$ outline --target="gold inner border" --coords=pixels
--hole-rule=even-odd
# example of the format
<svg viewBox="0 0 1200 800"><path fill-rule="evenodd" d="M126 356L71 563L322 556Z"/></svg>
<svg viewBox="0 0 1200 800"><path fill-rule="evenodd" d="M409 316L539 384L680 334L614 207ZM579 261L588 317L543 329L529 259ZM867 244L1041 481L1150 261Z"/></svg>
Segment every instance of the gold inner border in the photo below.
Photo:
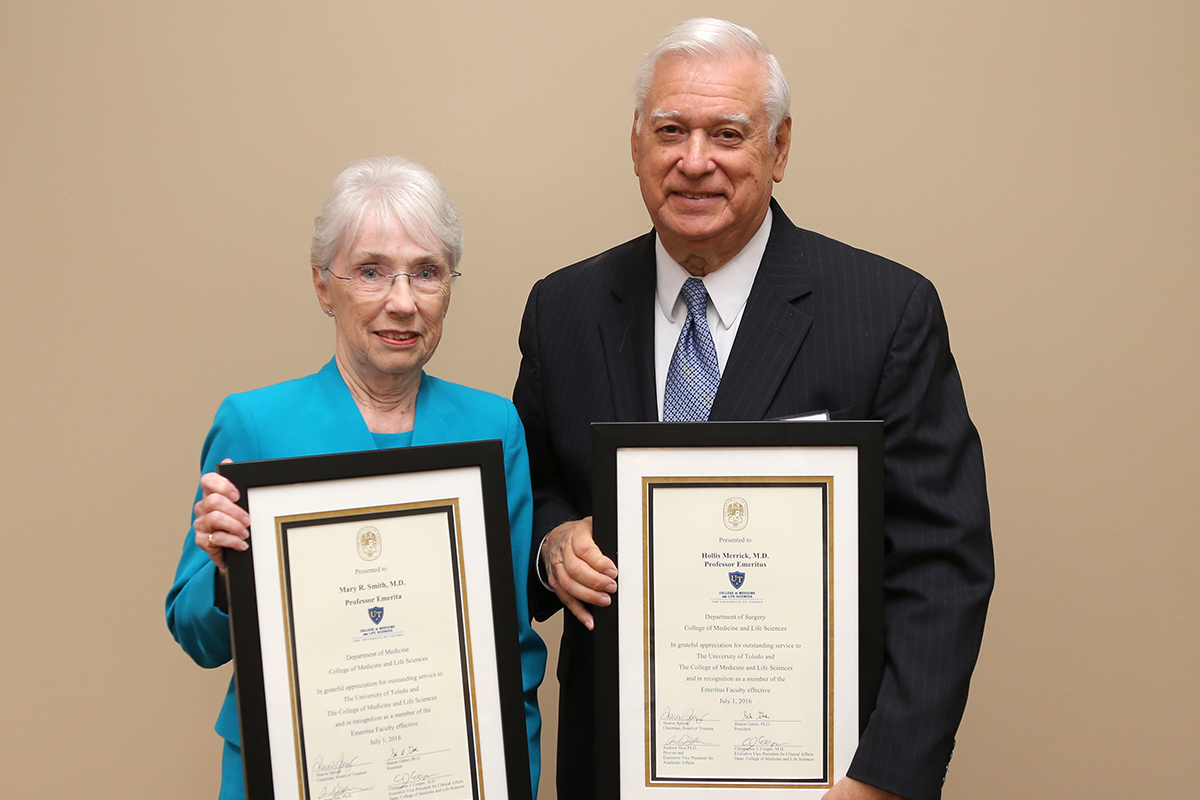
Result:
<svg viewBox="0 0 1200 800"><path fill-rule="evenodd" d="M834 578L834 477L827 476L642 476L643 655L644 703L644 776L646 788L686 788L690 787L775 789L828 789L833 787L833 749L835 718L834 699ZM651 781L651 727L654 722L651 715L650 612L649 594L651 582L649 491L651 484L682 484L697 483L710 484L799 483L825 486L826 520L826 578L829 588L826 600L826 613L829 621L826 632L827 650L826 662L828 715L826 722L826 772L828 780L821 783L734 782L699 779L682 782Z"/></svg>
<svg viewBox="0 0 1200 800"><path fill-rule="evenodd" d="M281 596L286 661L293 733L294 756L296 761L298 786L301 796L307 800L309 796L301 756L301 722L298 707L298 690L292 639L288 633L291 629L291 608L288 600L287 571L285 567L283 543L283 526L290 523L317 520L332 524L349 517L371 514L384 514L397 511L410 511L436 507L450 506L458 557L456 581L462 600L467 667L468 701L470 707L473 730L475 769L480 800L485 800L485 789L482 778L482 761L468 596L465 569L461 516L458 497L443 499L280 516L275 518L275 540Z"/></svg>
<svg viewBox="0 0 1200 800"><path fill-rule="evenodd" d="M468 700L470 707L474 747L476 787L478 791L480 800L485 800L486 794L482 771L483 763L482 759L481 742L473 652L468 593L464 555L464 546L458 498L454 498L450 501L454 510L455 537L457 542L459 587L461 591L467 667Z"/></svg>

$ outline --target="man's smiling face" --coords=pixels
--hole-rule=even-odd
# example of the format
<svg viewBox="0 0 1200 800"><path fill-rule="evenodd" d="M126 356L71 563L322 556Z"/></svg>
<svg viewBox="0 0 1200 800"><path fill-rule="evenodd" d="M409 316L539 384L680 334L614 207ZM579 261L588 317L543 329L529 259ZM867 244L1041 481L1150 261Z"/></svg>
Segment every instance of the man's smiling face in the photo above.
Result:
<svg viewBox="0 0 1200 800"><path fill-rule="evenodd" d="M781 123L773 141L768 136L769 121L764 102L766 71L758 60L746 57L728 61L711 61L669 56L658 62L643 109L636 116L630 146L644 201L666 251L693 274L702 275L717 269L740 251L759 228L769 206L773 182L783 178L790 142L790 117Z"/></svg>

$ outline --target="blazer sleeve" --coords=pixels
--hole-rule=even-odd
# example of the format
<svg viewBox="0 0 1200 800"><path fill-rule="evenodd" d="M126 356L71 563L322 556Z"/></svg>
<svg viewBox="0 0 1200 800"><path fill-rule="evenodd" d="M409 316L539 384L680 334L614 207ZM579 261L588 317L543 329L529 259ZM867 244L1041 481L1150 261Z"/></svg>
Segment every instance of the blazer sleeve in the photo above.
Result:
<svg viewBox="0 0 1200 800"><path fill-rule="evenodd" d="M544 334L539 328L539 281L531 291L523 315L519 337L521 363L512 398L524 425L530 465L530 474L533 487L533 510L532 545L527 573L531 611L536 619L545 620L562 607L556 595L543 586L538 576L536 561L540 545L546 534L564 522L584 517L573 504L569 490L563 483L564 469L555 452L551 438L545 392L541 371L540 340Z"/></svg>
<svg viewBox="0 0 1200 800"><path fill-rule="evenodd" d="M885 594L886 664L878 701L848 774L855 778L914 800L939 797L982 638L984 620L994 580L994 565L981 442L968 414L941 304L931 283L921 278L907 300L884 364L872 412L885 421Z"/></svg>
<svg viewBox="0 0 1200 800"><path fill-rule="evenodd" d="M544 677L547 654L545 644L532 627L528 593L533 502L530 486L529 467L524 429L512 403L505 402L507 419L503 444L508 498L511 548L518 621L518 634L531 778L535 790L540 774L540 750L541 718L538 706L537 691Z"/></svg>
<svg viewBox="0 0 1200 800"><path fill-rule="evenodd" d="M213 668L229 662L232 657L228 615L216 606L215 584L218 570L206 553L195 544L194 510L174 580L166 599L166 615L168 627L176 640L195 662L204 668ZM221 460L229 457L237 462L257 458L253 423L249 415L239 408L236 398L228 397L220 406L203 446L201 457L201 474L214 471ZM203 492L198 488L194 499L198 502Z"/></svg>

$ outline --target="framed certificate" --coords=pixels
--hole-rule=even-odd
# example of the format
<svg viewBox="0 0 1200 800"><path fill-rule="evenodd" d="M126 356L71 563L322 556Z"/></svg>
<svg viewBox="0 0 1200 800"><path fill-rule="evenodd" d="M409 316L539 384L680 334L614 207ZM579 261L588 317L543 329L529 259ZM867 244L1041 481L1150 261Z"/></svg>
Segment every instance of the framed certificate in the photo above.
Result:
<svg viewBox="0 0 1200 800"><path fill-rule="evenodd" d="M595 609L595 674L606 676L596 691L598 798L716 800L761 790L816 800L845 774L874 705L883 670L882 423L871 422L711 422L679 424L594 424L594 533L598 545L618 563L620 588L609 608Z"/></svg>
<svg viewBox="0 0 1200 800"><path fill-rule="evenodd" d="M499 440L219 465L219 471L234 482L251 517L250 549L226 552L228 592L246 788L250 800L334 798L529 799L530 787L502 450Z"/></svg>

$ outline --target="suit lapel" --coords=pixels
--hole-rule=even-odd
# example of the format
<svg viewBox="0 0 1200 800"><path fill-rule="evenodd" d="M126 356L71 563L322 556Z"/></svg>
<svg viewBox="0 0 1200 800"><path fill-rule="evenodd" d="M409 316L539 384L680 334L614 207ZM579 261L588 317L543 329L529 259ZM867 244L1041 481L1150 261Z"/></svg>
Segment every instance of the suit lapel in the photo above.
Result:
<svg viewBox="0 0 1200 800"><path fill-rule="evenodd" d="M794 302L813 290L800 231L787 218L777 203L772 199L773 222L769 240L752 288L710 415L710 420L758 420L763 418L812 324L812 318L795 307Z"/></svg>
<svg viewBox="0 0 1200 800"><path fill-rule="evenodd" d="M615 422L650 421L657 419L653 353L654 335L653 305L656 285L653 234L649 234L633 242L634 251L620 265L612 283L611 296L604 301L611 305L599 318L600 338L612 394Z"/></svg>

